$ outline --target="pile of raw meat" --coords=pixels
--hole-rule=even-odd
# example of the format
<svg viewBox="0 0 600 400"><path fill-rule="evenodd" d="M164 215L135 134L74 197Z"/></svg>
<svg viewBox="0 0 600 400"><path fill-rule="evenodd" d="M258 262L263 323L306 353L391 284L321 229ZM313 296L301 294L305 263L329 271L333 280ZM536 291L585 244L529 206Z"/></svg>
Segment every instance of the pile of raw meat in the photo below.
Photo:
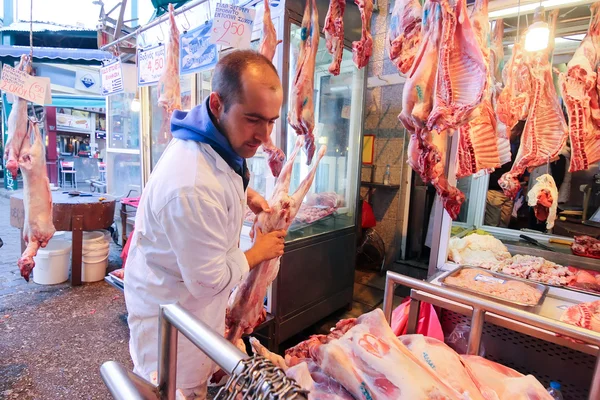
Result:
<svg viewBox="0 0 600 400"><path fill-rule="evenodd" d="M581 303L568 308L561 317L561 321L597 332L600 332L600 301L594 301L596 302L585 303ZM579 342L578 340L567 338L575 342Z"/></svg>
<svg viewBox="0 0 600 400"><path fill-rule="evenodd" d="M443 399L453 400L466 399L480 400L495 399L503 400L552 399L542 385L531 375L525 376L511 369L476 356L461 356L441 341L420 335L407 335L396 337L379 308L358 318L339 321L329 335L317 335L286 351L285 358L268 351L255 340L251 340L254 352L268 358L276 365L285 370L287 375L296 379L301 386L310 392L308 398L312 400L323 399L367 399L414 400Z"/></svg>
<svg viewBox="0 0 600 400"><path fill-rule="evenodd" d="M311 206L303 204L300 209L300 210L296 216L295 221L296 222L307 224L311 224L333 214L337 209L336 207L318 206Z"/></svg>
<svg viewBox="0 0 600 400"><path fill-rule="evenodd" d="M448 259L461 265L478 266L502 261L512 258L506 247L501 241L490 235L471 234L463 238L458 238L454 237L449 240L449 250Z"/></svg>
<svg viewBox="0 0 600 400"><path fill-rule="evenodd" d="M573 273L569 268L544 259L545 258L533 256L517 254L511 258L501 262L483 263L480 267L505 274L535 281L547 284L560 286L568 284L572 280Z"/></svg>
<svg viewBox="0 0 600 400"><path fill-rule="evenodd" d="M596 258L600 258L600 240L594 238L589 236L575 236L574 241L571 247L573 254L586 257Z"/></svg>

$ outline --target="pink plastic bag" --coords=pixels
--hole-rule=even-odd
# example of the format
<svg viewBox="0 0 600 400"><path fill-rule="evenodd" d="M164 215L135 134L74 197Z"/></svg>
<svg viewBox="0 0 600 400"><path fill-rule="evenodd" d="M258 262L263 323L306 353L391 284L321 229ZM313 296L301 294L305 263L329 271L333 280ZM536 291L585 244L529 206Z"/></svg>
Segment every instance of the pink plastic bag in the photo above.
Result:
<svg viewBox="0 0 600 400"><path fill-rule="evenodd" d="M443 342L444 341L444 337L441 325L434 307L428 303L421 302L416 333L437 339ZM400 305L393 311L391 327L396 336L400 336L407 333L407 328L410 298L406 297Z"/></svg>

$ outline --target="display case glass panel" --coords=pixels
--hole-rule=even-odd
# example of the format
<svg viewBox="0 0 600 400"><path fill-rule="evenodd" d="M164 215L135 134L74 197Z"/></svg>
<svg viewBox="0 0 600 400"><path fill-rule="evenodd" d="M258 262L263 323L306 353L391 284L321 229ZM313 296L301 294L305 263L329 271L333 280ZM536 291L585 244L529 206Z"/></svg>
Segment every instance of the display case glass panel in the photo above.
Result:
<svg viewBox="0 0 600 400"><path fill-rule="evenodd" d="M107 190L109 194L118 197L137 197L141 196L141 168L140 155L136 154L113 152L107 152L107 165L111 166L107 170Z"/></svg>
<svg viewBox="0 0 600 400"><path fill-rule="evenodd" d="M109 137L108 149L133 150L139 150L140 142L140 127L139 112L135 112L131 110L131 104L135 97L135 93L121 93L108 96L107 107L107 117Z"/></svg>

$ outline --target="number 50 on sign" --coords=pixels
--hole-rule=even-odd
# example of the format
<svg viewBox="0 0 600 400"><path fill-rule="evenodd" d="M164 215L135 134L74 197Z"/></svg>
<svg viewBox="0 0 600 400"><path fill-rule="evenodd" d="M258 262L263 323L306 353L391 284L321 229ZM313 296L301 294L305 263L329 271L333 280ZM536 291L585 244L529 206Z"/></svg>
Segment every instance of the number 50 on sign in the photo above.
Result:
<svg viewBox="0 0 600 400"><path fill-rule="evenodd" d="M230 4L217 3L212 30L210 38L211 43L228 47L229 46L236 48L249 48L251 39L255 10Z"/></svg>

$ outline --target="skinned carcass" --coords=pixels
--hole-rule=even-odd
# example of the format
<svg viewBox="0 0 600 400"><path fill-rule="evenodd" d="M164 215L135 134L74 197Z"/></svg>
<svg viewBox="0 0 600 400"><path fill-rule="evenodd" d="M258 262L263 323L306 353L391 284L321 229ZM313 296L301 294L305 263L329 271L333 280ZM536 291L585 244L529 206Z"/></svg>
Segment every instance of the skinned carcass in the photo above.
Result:
<svg viewBox="0 0 600 400"><path fill-rule="evenodd" d="M20 150L19 165L23 178L23 198L25 211L23 233L23 239L27 246L18 262L21 275L27 282L31 272L35 265L34 258L40 247L44 249L56 231L53 224L52 199L46 166L45 147L37 123L26 120L26 128L27 133Z"/></svg>
<svg viewBox="0 0 600 400"><path fill-rule="evenodd" d="M168 143L172 137L171 133L170 122L173 110L182 110L179 68L179 56L180 42L179 31L175 20L173 4L169 4L169 21L170 25L169 38L169 42L166 48L166 66L160 78L157 86L158 94L158 104L163 110L163 116L159 134L157 140L158 143L163 144Z"/></svg>
<svg viewBox="0 0 600 400"><path fill-rule="evenodd" d="M292 88L291 102L287 118L289 123L295 131L297 135L305 136L304 146L304 150L307 156L307 165L311 164L315 149L315 138L313 132L315 123L314 118L314 78L319 39L319 28L318 13L315 0L306 0L306 2L301 29L301 39Z"/></svg>
<svg viewBox="0 0 600 400"><path fill-rule="evenodd" d="M568 64L566 73L560 74L559 79L563 97L568 114L569 122L569 134L571 146L571 157L569 171L573 172L588 169L590 165L600 160L600 91L598 87L600 80L600 69L596 71L596 66L600 61L600 2L592 6L593 17L588 32Z"/></svg>
<svg viewBox="0 0 600 400"><path fill-rule="evenodd" d="M502 85L502 65L504 57L503 39L504 33L504 26L503 19L497 19L494 23L494 27L492 31L490 51L490 66L494 89L494 91L497 91L498 85Z"/></svg>
<svg viewBox="0 0 600 400"><path fill-rule="evenodd" d="M397 0L395 2L390 21L390 27L387 36L389 58L396 66L402 74L407 74L411 69L421 42L422 9L420 2L417 0Z"/></svg>
<svg viewBox="0 0 600 400"><path fill-rule="evenodd" d="M529 206L534 208L535 217L540 221L546 221L546 225L547 229L552 229L557 216L558 198L558 191L553 177L549 174L545 174L536 178L536 183L529 192L527 196Z"/></svg>
<svg viewBox="0 0 600 400"><path fill-rule="evenodd" d="M439 48L439 56L433 108L427 122L428 129L442 131L448 129L455 129L472 117L471 113L481 102L488 84L486 62L467 13L466 0L457 0L455 7L451 6L448 0L435 0L440 2L443 18L441 42Z"/></svg>
<svg viewBox="0 0 600 400"><path fill-rule="evenodd" d="M244 281L236 287L230 296L226 317L226 329L225 336L230 342L235 343L245 334L251 333L254 328L261 323L265 315L263 300L268 287L277 275L279 268L279 257L262 263L252 269ZM252 229L260 228L263 233L267 233L277 230L287 230L293 221L300 207L305 196L313 182L319 162L325 154L326 149L323 145L319 151L317 160L307 176L300 184L295 193L290 196L288 193L290 185L293 164L300 148L303 144L304 138L298 137L294 151L284 166L277 180L272 197L269 202L271 213L258 213Z"/></svg>
<svg viewBox="0 0 600 400"><path fill-rule="evenodd" d="M19 163L20 150L27 135L28 120L27 107L27 101L13 94L14 100L12 104L12 108L8 118L7 130L8 138L5 147L4 157L6 169L11 173L13 180L17 178ZM29 75L31 72L31 61L28 56L22 55L19 63L16 68L21 71L26 71Z"/></svg>
<svg viewBox="0 0 600 400"><path fill-rule="evenodd" d="M344 45L344 25L343 20L346 4L345 0L330 0L329 8L326 17L323 32L325 36L327 50L333 57L332 62L328 68L329 72L333 75L336 76L340 74L340 68L342 60Z"/></svg>
<svg viewBox="0 0 600 400"><path fill-rule="evenodd" d="M352 43L353 60L358 69L360 69L368 65L368 62L372 54L373 46L373 40L371 34L371 21L373 9L373 0L355 0L355 4L357 4L361 14L362 28L361 39Z"/></svg>

